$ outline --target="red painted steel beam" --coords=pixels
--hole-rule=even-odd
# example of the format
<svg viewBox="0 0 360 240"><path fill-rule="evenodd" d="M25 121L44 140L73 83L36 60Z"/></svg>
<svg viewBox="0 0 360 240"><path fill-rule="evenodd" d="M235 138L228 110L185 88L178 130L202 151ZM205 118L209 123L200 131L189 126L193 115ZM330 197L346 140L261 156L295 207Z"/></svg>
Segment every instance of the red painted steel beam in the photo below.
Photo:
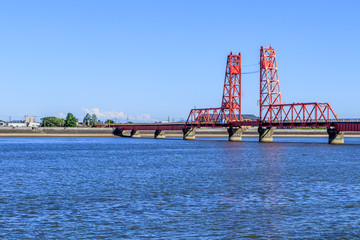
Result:
<svg viewBox="0 0 360 240"><path fill-rule="evenodd" d="M339 122L335 123L334 124L334 129L338 131L360 131L360 122L347 122L345 123Z"/></svg>
<svg viewBox="0 0 360 240"><path fill-rule="evenodd" d="M232 122L227 125L230 127L237 127L250 126L255 127L260 126L260 122L258 121L235 121L237 122Z"/></svg>
<svg viewBox="0 0 360 240"><path fill-rule="evenodd" d="M260 126L263 127L267 127L290 128L310 127L318 128L321 127L325 127L330 128L328 127L332 127L335 125L332 123L325 123L327 122L322 123L306 122L308 123L294 122L287 123L285 122L270 122L268 123L261 123Z"/></svg>
<svg viewBox="0 0 360 240"><path fill-rule="evenodd" d="M280 125L284 124L295 127L301 125L305 126L310 124L315 125L321 126L328 125L332 121L338 121L337 116L331 107L329 103L294 103L292 104L276 104L267 106L266 111L263 116L261 123L261 125L265 124L270 125Z"/></svg>
<svg viewBox="0 0 360 240"><path fill-rule="evenodd" d="M170 130L174 131L177 130L181 130L186 126L183 124L142 124L135 124L131 125L127 124L125 125L117 125L116 129L117 128L119 130L154 130Z"/></svg>
<svg viewBox="0 0 360 240"><path fill-rule="evenodd" d="M223 91L223 95L221 108L226 117L227 122L236 121L241 121L241 54L233 54L232 52L228 55L226 67L224 84Z"/></svg>
<svg viewBox="0 0 360 240"><path fill-rule="evenodd" d="M303 103L283 104L281 97L280 84L279 80L277 63L275 49L270 46L269 48L261 47L260 52L260 126L266 126L270 127L274 126L285 127L294 127L309 126L320 127L325 126L330 127L333 120L338 121L337 115L335 113L329 103L319 103L315 102L309 103Z"/></svg>
<svg viewBox="0 0 360 240"><path fill-rule="evenodd" d="M205 108L203 109L193 109L191 110L187 120L186 125L188 127L215 127L218 125L222 124L226 124L227 120L227 118L222 108Z"/></svg>
<svg viewBox="0 0 360 240"><path fill-rule="evenodd" d="M233 121L241 121L241 54L234 54L231 52L227 58L227 62L226 66L222 102L221 107L217 108L192 109L190 113L186 122L186 127L218 127Z"/></svg>

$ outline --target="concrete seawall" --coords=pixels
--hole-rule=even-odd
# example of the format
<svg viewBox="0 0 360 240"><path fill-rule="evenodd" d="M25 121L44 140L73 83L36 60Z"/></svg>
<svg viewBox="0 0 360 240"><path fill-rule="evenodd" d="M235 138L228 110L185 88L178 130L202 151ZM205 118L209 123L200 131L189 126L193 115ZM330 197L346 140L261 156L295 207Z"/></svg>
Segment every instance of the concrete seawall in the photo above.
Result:
<svg viewBox="0 0 360 240"><path fill-rule="evenodd" d="M0 127L0 137L119 137L113 134L114 128L62 128L56 127L34 128L22 128ZM328 138L327 129L276 129L274 132L274 138L292 138L296 137L303 138ZM212 129L202 128L196 130L196 138L228 138L228 133L226 128L216 128ZM242 135L243 138L259 138L257 128L248 128ZM182 138L183 135L182 131L165 131L166 138ZM140 131L143 138L154 138L154 131L148 131ZM344 137L348 137L360 138L360 132L346 132Z"/></svg>
<svg viewBox="0 0 360 240"><path fill-rule="evenodd" d="M0 137L115 137L113 134L114 129L108 128L71 128L55 127L33 128L29 127L25 128L0 127Z"/></svg>

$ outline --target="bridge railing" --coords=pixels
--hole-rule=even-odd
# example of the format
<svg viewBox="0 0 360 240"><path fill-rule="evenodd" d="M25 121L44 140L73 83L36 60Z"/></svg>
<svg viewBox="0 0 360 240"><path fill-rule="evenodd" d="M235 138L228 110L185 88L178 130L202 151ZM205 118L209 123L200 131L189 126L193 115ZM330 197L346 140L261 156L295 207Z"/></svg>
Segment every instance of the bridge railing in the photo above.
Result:
<svg viewBox="0 0 360 240"><path fill-rule="evenodd" d="M360 121L360 119L356 118L350 118L348 119L338 119L337 121L335 120L332 121L337 122L352 122L350 123L354 122L359 123Z"/></svg>

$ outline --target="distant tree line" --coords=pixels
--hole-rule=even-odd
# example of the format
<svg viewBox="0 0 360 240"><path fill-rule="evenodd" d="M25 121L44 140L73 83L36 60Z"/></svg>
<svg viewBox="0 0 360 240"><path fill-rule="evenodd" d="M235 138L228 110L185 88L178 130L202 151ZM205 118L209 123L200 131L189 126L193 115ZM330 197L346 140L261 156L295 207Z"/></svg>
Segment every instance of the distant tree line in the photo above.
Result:
<svg viewBox="0 0 360 240"><path fill-rule="evenodd" d="M114 124L114 121L110 119L107 119L105 122L105 124Z"/></svg>
<svg viewBox="0 0 360 240"><path fill-rule="evenodd" d="M41 118L41 127L77 127L78 123L77 124L77 120L72 113L67 113L65 120L64 118L60 118L54 117L55 116ZM82 124L84 126L91 127L100 122L97 118L96 114L89 115L91 114L87 113L84 118ZM114 124L114 120L108 119L103 123L108 124Z"/></svg>
<svg viewBox="0 0 360 240"><path fill-rule="evenodd" d="M68 113L65 119L61 118L58 118L53 116L41 118L41 126L44 127L77 127L78 123L77 124L77 120L72 113ZM82 124L88 127L91 127L100 122L95 114L89 115L91 114L87 113L84 118ZM103 123L108 124L114 124L114 120L108 119Z"/></svg>
<svg viewBox="0 0 360 240"><path fill-rule="evenodd" d="M61 118L58 118L53 116L41 118L41 126L44 127L77 127L77 121L75 117L74 117L72 113L68 113L65 119Z"/></svg>
<svg viewBox="0 0 360 240"><path fill-rule="evenodd" d="M47 117L41 118L41 126L44 127L64 127L65 125L65 119L58 118L53 116L49 116L51 117Z"/></svg>
<svg viewBox="0 0 360 240"><path fill-rule="evenodd" d="M89 115L91 114L87 113L84 118L83 120L83 124L85 124L87 126L91 126L95 125L98 122L97 117L95 114Z"/></svg>

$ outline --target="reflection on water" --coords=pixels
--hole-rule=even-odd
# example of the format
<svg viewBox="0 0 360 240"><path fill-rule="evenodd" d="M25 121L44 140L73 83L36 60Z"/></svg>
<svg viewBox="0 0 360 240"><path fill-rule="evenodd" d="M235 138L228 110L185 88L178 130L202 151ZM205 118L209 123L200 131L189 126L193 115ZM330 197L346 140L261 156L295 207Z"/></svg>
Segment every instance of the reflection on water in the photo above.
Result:
<svg viewBox="0 0 360 240"><path fill-rule="evenodd" d="M105 138L0 138L0 237L13 239L36 238L110 238L121 238L240 239L248 237L271 238L304 238L319 239L330 238L349 239L359 237L360 192L360 139L351 139L351 145L336 146L328 145L325 139L278 139L276 143L264 144L253 141L234 143L221 140L204 140L199 141Z"/></svg>

